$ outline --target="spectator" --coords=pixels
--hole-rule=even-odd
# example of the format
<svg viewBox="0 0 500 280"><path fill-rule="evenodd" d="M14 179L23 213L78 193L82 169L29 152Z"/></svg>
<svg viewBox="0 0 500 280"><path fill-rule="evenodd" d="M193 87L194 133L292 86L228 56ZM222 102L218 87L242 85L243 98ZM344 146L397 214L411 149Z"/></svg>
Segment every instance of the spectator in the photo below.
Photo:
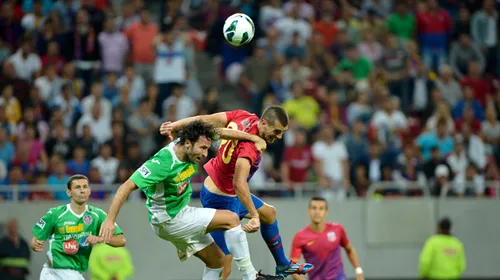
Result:
<svg viewBox="0 0 500 280"><path fill-rule="evenodd" d="M41 0L33 0L32 2L33 4L31 12L24 15L21 21L21 25L24 29L26 31L30 33L41 29L44 19L42 8Z"/></svg>
<svg viewBox="0 0 500 280"><path fill-rule="evenodd" d="M303 44L310 38L311 34L311 26L309 22L300 17L301 10L298 5L294 5L286 12L286 16L277 20L273 26L278 30L280 37L278 43L281 49L290 44L294 33L298 33L299 43Z"/></svg>
<svg viewBox="0 0 500 280"><path fill-rule="evenodd" d="M304 90L302 84L296 81L291 87L292 98L284 102L283 106L288 113L290 118L295 119L298 123L301 126L308 130L313 128L316 125L320 111L319 105L315 99L311 97L304 94Z"/></svg>
<svg viewBox="0 0 500 280"><path fill-rule="evenodd" d="M362 56L367 57L373 64L377 64L382 57L384 50L383 46L379 42L375 40L374 35L371 30L367 29L361 30L361 41L357 48L358 48L358 53Z"/></svg>
<svg viewBox="0 0 500 280"><path fill-rule="evenodd" d="M11 62L5 61L3 64L3 75L0 75L0 85L2 88L10 84L13 88L14 96L20 100L23 104L27 103L24 101L29 98L30 88L31 90L30 84L26 81L17 77L14 66Z"/></svg>
<svg viewBox="0 0 500 280"><path fill-rule="evenodd" d="M81 174L87 176L89 175L90 167L90 161L87 159L85 149L81 146L75 146L73 149L72 157L71 159L67 161L66 168L69 174Z"/></svg>
<svg viewBox="0 0 500 280"><path fill-rule="evenodd" d="M124 63L125 57L128 51L129 45L127 39L124 34L116 30L112 19L107 19L104 24L104 31L99 34L98 37L102 55L102 70L106 73L112 72L119 73L123 72L124 67Z"/></svg>
<svg viewBox="0 0 500 280"><path fill-rule="evenodd" d="M334 21L333 14L327 11L322 11L320 20L315 23L313 28L315 35L320 35L322 45L325 49L331 47L337 34L339 30Z"/></svg>
<svg viewBox="0 0 500 280"><path fill-rule="evenodd" d="M366 166L362 164L359 164L354 166L354 174L352 182L352 184L355 189L359 197L365 197L367 191L372 183L369 181Z"/></svg>
<svg viewBox="0 0 500 280"><path fill-rule="evenodd" d="M151 22L149 13L146 9L142 9L140 13L140 21L132 23L125 30L125 34L130 42L131 46L132 60L135 65L135 68L138 74L143 77L148 82L152 80L153 76L153 64L155 61L155 52L151 45L158 33L158 24Z"/></svg>
<svg viewBox="0 0 500 280"><path fill-rule="evenodd" d="M194 102L190 97L185 95L184 90L184 85L180 84L173 84L171 87L172 91L172 95L166 99L163 103L163 116L167 115L168 109L169 111L170 106L174 106L176 108L175 115L175 120L180 120L194 115L196 111L196 106Z"/></svg>
<svg viewBox="0 0 500 280"><path fill-rule="evenodd" d="M30 82L35 78L39 76L42 65L41 61L39 57L36 53L32 52L32 45L31 38L27 37L22 40L20 49L14 54L10 57L8 61L13 64L15 71L17 77L26 81Z"/></svg>
<svg viewBox="0 0 500 280"><path fill-rule="evenodd" d="M15 134L16 134L17 129L16 128L16 124L7 120L5 106L1 105L0 106L0 128L4 130L6 132L8 139L13 139Z"/></svg>
<svg viewBox="0 0 500 280"><path fill-rule="evenodd" d="M441 94L439 89L435 88L433 82L429 79L427 69L426 71L426 67L423 63L417 65L415 75L410 81L410 88L409 92L413 95L413 103L412 107L413 111L421 116L425 119L429 117L434 110L434 102L441 100Z"/></svg>
<svg viewBox="0 0 500 280"><path fill-rule="evenodd" d="M76 76L76 67L74 63L72 62L68 62L70 63L66 63L63 69L63 74L62 76L64 83L69 84L71 88L72 92L75 97L79 99L83 98L86 85L84 81Z"/></svg>
<svg viewBox="0 0 500 280"><path fill-rule="evenodd" d="M283 66L281 70L281 76L283 80L283 84L285 87L292 88L292 84L298 82L303 82L309 79L313 74L310 68L305 65L303 65L298 57L290 58L288 63Z"/></svg>
<svg viewBox="0 0 500 280"><path fill-rule="evenodd" d="M2 1L2 15L0 18L0 35L2 40L12 47L12 49L17 49L19 41L24 32L19 19L15 18L14 9L14 3L10 1Z"/></svg>
<svg viewBox="0 0 500 280"><path fill-rule="evenodd" d="M479 174L476 168L473 164L469 164L466 168L465 172L461 174L460 173L461 177L456 176L454 183L454 187L457 193L457 196L461 197L466 196L484 197L485 191L485 183L484 176Z"/></svg>
<svg viewBox="0 0 500 280"><path fill-rule="evenodd" d="M339 100L340 98L338 93L334 90L326 94L324 102L325 108L323 112L326 114L327 119L327 123L332 124L335 130L341 133L344 133L348 131L348 127L345 124L347 123L345 107L341 105Z"/></svg>
<svg viewBox="0 0 500 280"><path fill-rule="evenodd" d="M456 135L455 139L453 152L446 158L446 161L450 167L452 172L456 176L455 180L465 177L466 170L469 165L469 160L466 152L464 148L464 138L460 135Z"/></svg>
<svg viewBox="0 0 500 280"><path fill-rule="evenodd" d="M391 9L392 4L391 2L393 1L383 0L364 0L362 4L362 11L365 13L369 12L367 11L372 11L381 17L386 17Z"/></svg>
<svg viewBox="0 0 500 280"><path fill-rule="evenodd" d="M106 143L112 148L112 156L116 158L121 161L124 160L126 154L127 138L125 134L125 125L123 122L117 121L113 121L112 126L112 136L110 140Z"/></svg>
<svg viewBox="0 0 500 280"><path fill-rule="evenodd" d="M42 119L38 118L35 114L35 107L26 106L23 111L23 121L18 124L17 128L16 135L19 140L24 140L26 136L27 126L31 126L35 128L35 134L39 136L40 141L43 143L47 140L49 135L50 129L47 122Z"/></svg>
<svg viewBox="0 0 500 280"><path fill-rule="evenodd" d="M18 99L14 96L14 91L13 93L14 88L10 85L8 85L3 88L2 92L2 96L0 98L0 106L4 107L5 109L6 117L8 122L17 123L21 120L21 104Z"/></svg>
<svg viewBox="0 0 500 280"><path fill-rule="evenodd" d="M474 111L472 107L468 106L464 107L464 112L462 118L455 120L455 124L457 132L461 132L463 124L464 125L469 125L471 128L473 133L478 134L476 133L480 133L481 129L481 121L475 118L474 115Z"/></svg>
<svg viewBox="0 0 500 280"><path fill-rule="evenodd" d="M260 7L259 18L259 23L260 27L264 30L269 30L269 28L272 28L273 24L277 21L285 17L284 12L281 6L281 1L279 0L272 0Z"/></svg>
<svg viewBox="0 0 500 280"><path fill-rule="evenodd" d="M47 68L49 65L53 65L55 67L57 75L63 74L62 73L62 72L65 61L64 57L60 55L60 48L58 42L54 41L50 41L48 44L47 50L47 54L46 54L41 57L42 65L43 68Z"/></svg>
<svg viewBox="0 0 500 280"><path fill-rule="evenodd" d="M110 101L103 97L103 86L100 82L96 82L92 84L91 91L91 95L84 98L81 102L82 114L88 114L92 111L95 106L99 105L101 111L102 117L107 120L111 120L112 112L112 105Z"/></svg>
<svg viewBox="0 0 500 280"><path fill-rule="evenodd" d="M373 183L383 181L392 181L392 173L389 177L391 178L384 178L383 167L388 163L384 163L383 156L384 149L380 142L374 142L369 146L368 153L365 154L360 158L358 163L365 165L368 175L368 179Z"/></svg>
<svg viewBox="0 0 500 280"><path fill-rule="evenodd" d="M349 124L353 124L356 120L360 120L365 123L367 123L371 117L373 108L369 104L369 98L368 93L362 92L357 95L356 100L348 105L347 110L347 120Z"/></svg>
<svg viewBox="0 0 500 280"><path fill-rule="evenodd" d="M103 95L107 100L112 101L119 95L119 88L117 85L117 77L116 73L112 72L111 72L106 75L105 83L104 81L103 86Z"/></svg>
<svg viewBox="0 0 500 280"><path fill-rule="evenodd" d="M485 120L481 124L481 134L484 135L484 140L487 150L487 154L496 156L497 160L500 160L500 121L498 120L496 111L494 107L488 106L486 110L486 116Z"/></svg>
<svg viewBox="0 0 500 280"><path fill-rule="evenodd" d="M31 258L30 249L25 239L21 236L19 232L17 219L13 218L7 221L7 236L0 239L0 278L7 280L25 280L29 274L29 266Z"/></svg>
<svg viewBox="0 0 500 280"><path fill-rule="evenodd" d="M153 113L151 111L150 104L147 99L142 99L139 109L128 121L128 126L132 129L133 133L141 137L138 139L141 150L141 156L148 157L151 153L155 151L155 136L157 132L158 128L161 123L160 119Z"/></svg>
<svg viewBox="0 0 500 280"><path fill-rule="evenodd" d="M416 21L414 15L409 12L408 2L403 0L397 0L396 5L395 12L389 15L387 19L387 29L400 39L407 40L411 40L414 36L416 29Z"/></svg>
<svg viewBox="0 0 500 280"><path fill-rule="evenodd" d="M417 28L421 46L423 59L427 68L437 71L439 65L444 64L447 55L446 50L448 35L452 30L452 21L447 11L438 7L438 0L426 0L427 4L424 9L424 10L417 12Z"/></svg>
<svg viewBox="0 0 500 280"><path fill-rule="evenodd" d="M420 255L419 270L421 277L433 279L434 278L441 277L445 279L457 279L462 276L466 268L466 258L463 245L457 238L451 235L451 222L448 218L444 218L439 221L437 234L428 239L425 244Z"/></svg>
<svg viewBox="0 0 500 280"><path fill-rule="evenodd" d="M408 131L408 121L406 117L398 108L398 102L397 98L393 97L386 97L383 105L383 109L377 110L373 116L371 121L371 125L376 129L377 133L377 137L380 142L385 146L394 147L400 147L400 136Z"/></svg>
<svg viewBox="0 0 500 280"><path fill-rule="evenodd" d="M115 30L121 31L125 31L131 25L139 21L140 19L139 15L137 15L134 9L134 5L133 0L127 0L122 3L121 10L121 15L115 18L113 22L114 22Z"/></svg>
<svg viewBox="0 0 500 280"><path fill-rule="evenodd" d="M299 13L299 17L304 20L311 22L314 18L314 9L312 5L303 0L293 0L288 2L283 5L283 9L287 15L288 14L292 12L292 11L296 9Z"/></svg>
<svg viewBox="0 0 500 280"><path fill-rule="evenodd" d="M56 122L52 127L53 129L52 136L45 144L45 149L49 157L55 154L59 155L64 159L70 159L72 152L71 154L72 147L67 135L66 134L65 128L62 122Z"/></svg>
<svg viewBox="0 0 500 280"><path fill-rule="evenodd" d="M453 117L456 119L462 118L466 107L470 107L474 112L474 118L480 120L484 120L484 111L480 103L474 96L473 88L466 84L463 88L463 97L456 105L453 110Z"/></svg>
<svg viewBox="0 0 500 280"><path fill-rule="evenodd" d="M430 154L430 158L425 160L421 167L423 173L427 181L427 185L434 186L435 180L441 176L445 177L448 179L440 183L441 186L445 183L449 183L448 181L453 178L454 173L451 173L451 168L448 164L446 160L442 157L438 146L434 146L431 150ZM435 189L431 189L431 192L435 193L439 193L440 188ZM443 166L440 171L437 170L439 166Z"/></svg>
<svg viewBox="0 0 500 280"><path fill-rule="evenodd" d="M408 67L409 63L408 56L395 35L389 34L387 38L381 62L385 74L384 76L391 95L398 96L401 102L402 102L403 112L409 112L409 108L412 101L408 92L408 80L409 71Z"/></svg>
<svg viewBox="0 0 500 280"><path fill-rule="evenodd" d="M306 46L305 45L305 41L304 43L300 43L300 41L299 34L296 32L292 34L292 36L290 44L286 45L284 51L285 58L290 59L288 58L295 57L296 57L302 60L306 58L307 52Z"/></svg>
<svg viewBox="0 0 500 280"><path fill-rule="evenodd" d="M459 35L458 41L453 43L451 48L450 57L450 64L456 76L461 79L468 74L469 61L476 61L479 65L479 74L483 73L486 65L485 59L481 51L474 42L472 42L468 34L464 33Z"/></svg>
<svg viewBox="0 0 500 280"><path fill-rule="evenodd" d="M313 144L312 151L315 162L314 166L319 178L319 185L325 196L341 199L345 198L351 185L350 181L349 160L347 150L345 146L341 141L335 140L334 131L331 126L323 126L320 131L321 139Z"/></svg>
<svg viewBox="0 0 500 280"><path fill-rule="evenodd" d="M313 77L317 79L318 83L327 84L331 83L332 78L330 73L335 64L335 60L333 56L325 46L322 42L323 39L320 34L314 34L313 39L309 42L308 51L307 64L313 72Z"/></svg>
<svg viewBox="0 0 500 280"><path fill-rule="evenodd" d="M9 141L8 136L5 129L1 127L0 128L0 161L5 165L3 166L8 166L14 158L15 156L15 148L11 141Z"/></svg>
<svg viewBox="0 0 500 280"><path fill-rule="evenodd" d="M63 84L61 88L61 93L63 94L57 96L54 101L53 107L57 107L61 109L63 116L63 123L66 128L70 128L75 122L76 115L80 113L80 103L78 99L74 96L71 90L71 86L68 84Z"/></svg>
<svg viewBox="0 0 500 280"><path fill-rule="evenodd" d="M0 187L3 186L7 186L12 185L24 187L24 186L28 185L28 181L24 179L25 175L30 176L29 174L23 172L21 166L17 165L11 165L8 171L8 176L3 179L0 183ZM0 192L0 200L12 200L13 194L8 192ZM25 199L29 196L26 192L22 191L18 193L20 201L21 200ZM23 188L20 189L23 190Z"/></svg>
<svg viewBox="0 0 500 280"><path fill-rule="evenodd" d="M435 131L431 130L420 135L416 140L417 145L420 147L424 160L428 160L430 158L432 150L437 149L440 158L444 157L453 151L453 140L450 135L448 131L448 125L447 120L443 119L439 119L437 122L437 127Z"/></svg>
<svg viewBox="0 0 500 280"><path fill-rule="evenodd" d="M346 149L352 166L356 166L365 154L369 153L368 152L369 143L366 137L366 127L361 119L356 119L352 125L351 133L347 135L345 142Z"/></svg>
<svg viewBox="0 0 500 280"><path fill-rule="evenodd" d="M499 74L496 69L497 63L497 50L498 38L500 31L498 28L498 21L499 19L498 14L495 8L495 1L489 0L483 1L483 6L481 10L475 12L472 17L471 24L471 28L472 38L481 50L486 58L487 64L487 72L493 74Z"/></svg>
<svg viewBox="0 0 500 280"><path fill-rule="evenodd" d="M463 88L470 86L473 90L474 94L474 98L482 105L480 106L485 106L487 98L491 95L491 86L489 82L486 78L481 76L480 68L480 64L476 61L469 62L468 75L461 80L461 84Z"/></svg>
<svg viewBox="0 0 500 280"><path fill-rule="evenodd" d="M130 93L129 96L130 102L134 108L137 108L141 99L145 96L146 88L145 82L142 76L136 74L136 72L133 66L127 66L125 69L124 75L119 78L117 84L120 88L126 84L128 85Z"/></svg>
<svg viewBox="0 0 500 280"><path fill-rule="evenodd" d="M437 125L440 120L444 120L446 122L447 126L447 131L451 136L455 131L455 123L451 115L450 109L448 105L443 102L441 102L437 104L436 109L433 115L427 120L425 128L428 131L436 131L437 129Z"/></svg>
<svg viewBox="0 0 500 280"><path fill-rule="evenodd" d="M37 172L41 172L45 171L48 167L48 158L46 152L42 143L36 134L36 130L34 126L28 125L26 128L26 137L23 139L18 141L16 148L16 156L12 162L15 165L19 165L23 168L23 172L25 175L27 180L29 181L34 178Z"/></svg>
<svg viewBox="0 0 500 280"><path fill-rule="evenodd" d="M447 102L447 104L453 108L462 97L462 90L460 85L454 77L453 69L448 65L445 64L441 65L439 70L440 76L436 82L435 81L435 85L441 93L441 97Z"/></svg>
<svg viewBox="0 0 500 280"><path fill-rule="evenodd" d="M461 131L464 138L465 148L467 152L468 157L471 163L474 164L481 172L486 167L487 161L484 143L482 139L478 136L473 134L471 126L467 124L464 124Z"/></svg>
<svg viewBox="0 0 500 280"><path fill-rule="evenodd" d="M409 187L409 182L415 182L420 185L425 185L425 174L422 172L420 164L419 155L420 154L416 148L413 144L408 144L403 147L402 152L396 159L396 168L394 171L394 179L398 182L402 183Z"/></svg>
<svg viewBox="0 0 500 280"><path fill-rule="evenodd" d="M116 158L112 157L112 151L110 145L104 143L100 148L100 152L98 157L91 161L91 166L97 168L99 172L103 184L114 184L119 165L119 161Z"/></svg>
<svg viewBox="0 0 500 280"><path fill-rule="evenodd" d="M35 42L35 48L42 59L43 64L43 59L49 52L49 47L52 41L61 46L67 46L69 41L67 35L62 31L60 26L56 25L59 23L50 18L45 19L42 28L36 33ZM66 59L71 60L73 57L71 53L68 52L71 51L63 47L62 54Z"/></svg>
<svg viewBox="0 0 500 280"><path fill-rule="evenodd" d="M63 84L63 80L57 75L57 70L54 65L48 65L45 69L45 75L38 77L34 82L34 86L37 87L40 93L40 96L44 102L50 105L54 104L56 98L61 95L61 89Z"/></svg>
<svg viewBox="0 0 500 280"><path fill-rule="evenodd" d="M47 184L55 187L56 191L53 191L53 195L56 200L65 201L68 199L68 195L67 195L64 187L69 179L69 175L66 172L66 164L64 160L58 156L52 161L52 168L53 172L47 179Z"/></svg>
<svg viewBox="0 0 500 280"><path fill-rule="evenodd" d="M91 135L96 139L97 143L101 144L107 141L111 138L111 119L102 115L101 110L102 112L101 105L98 103L93 105L91 113L87 113L82 116L79 120L76 127L76 132L78 136L82 137L82 130L84 125L89 125L92 131Z"/></svg>
<svg viewBox="0 0 500 280"><path fill-rule="evenodd" d="M222 108L218 98L218 91L216 87L212 87L207 91L205 99L202 102L200 108L200 113L198 114L213 114L222 111Z"/></svg>
<svg viewBox="0 0 500 280"><path fill-rule="evenodd" d="M128 143L127 148L127 153L126 151L127 156L124 160L123 164L129 171L131 173L140 167L143 161L143 157L141 157L140 148L140 146L138 142L137 142L131 141L133 142Z"/></svg>
<svg viewBox="0 0 500 280"><path fill-rule="evenodd" d="M466 34L471 35L471 19L470 12L466 5L461 5L459 9L459 13L458 18L455 22L454 29L454 39L458 38L460 34Z"/></svg>
<svg viewBox="0 0 500 280"><path fill-rule="evenodd" d="M355 45L351 44L346 46L345 52L345 56L338 64L333 71L333 73L338 81L351 86L355 85L355 81L370 79L372 74L373 65L368 58L359 55Z"/></svg>
<svg viewBox="0 0 500 280"><path fill-rule="evenodd" d="M311 150L311 146L307 144L307 135L305 130L301 129L296 129L291 133L294 133L294 145L285 149L283 161L281 161L281 177L284 183L288 188L293 189L297 185L305 183L308 178L308 172L314 161L313 155Z"/></svg>
<svg viewBox="0 0 500 280"><path fill-rule="evenodd" d="M92 131L90 125L91 124L83 124L82 129L81 136L77 137L73 142L73 146L81 145L84 149L85 151L86 159L89 160L93 159L97 154L98 150L98 143L94 136L92 135ZM78 132L77 130L77 134L78 136Z"/></svg>
<svg viewBox="0 0 500 280"><path fill-rule="evenodd" d="M129 84L121 84L120 89L119 96L116 96L113 100L113 110L119 110L124 115L131 115L135 110L135 106L132 105L130 95L130 88Z"/></svg>
<svg viewBox="0 0 500 280"><path fill-rule="evenodd" d="M272 74L273 68L273 61L265 56L265 49L260 46L256 46L253 56L245 60L243 73L240 78L240 82L244 88L252 94L252 95L259 94L263 91L269 82L269 78Z"/></svg>

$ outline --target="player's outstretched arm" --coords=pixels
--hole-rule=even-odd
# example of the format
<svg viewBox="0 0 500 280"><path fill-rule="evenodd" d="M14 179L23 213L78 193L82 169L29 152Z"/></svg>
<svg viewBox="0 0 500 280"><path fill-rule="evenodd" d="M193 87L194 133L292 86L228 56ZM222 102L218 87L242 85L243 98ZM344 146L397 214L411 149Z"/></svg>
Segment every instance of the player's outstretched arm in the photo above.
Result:
<svg viewBox="0 0 500 280"><path fill-rule="evenodd" d="M187 118L173 122L164 122L160 127L160 133L165 136L169 136L172 140L176 137L173 134L174 131L179 130L186 126L188 124L194 121L203 121L211 124L217 128L221 128L226 126L228 122L226 112L217 113L208 115L200 115Z"/></svg>
<svg viewBox="0 0 500 280"><path fill-rule="evenodd" d="M44 248L44 243L46 242L37 239L34 235L30 243L30 247L33 251L38 252L42 252Z"/></svg>
<svg viewBox="0 0 500 280"><path fill-rule="evenodd" d="M115 236L114 234L107 244L110 246L115 247L124 247L126 244L126 240L123 234L116 234Z"/></svg>
<svg viewBox="0 0 500 280"><path fill-rule="evenodd" d="M134 182L129 179L119 187L116 194L113 199L107 214L107 216L100 229L99 236L103 238L103 243L109 243L114 236L115 230L116 230L115 221L120 210L123 204L126 200L132 191L138 189Z"/></svg>
<svg viewBox="0 0 500 280"><path fill-rule="evenodd" d="M246 158L238 158L236 162L235 172L233 180L233 183L237 196L242 203L248 211L251 219L243 228L246 232L253 232L257 231L260 227L260 220L259 215L252 200L248 183L247 184L247 179L249 175L251 166L250 160Z"/></svg>
<svg viewBox="0 0 500 280"><path fill-rule="evenodd" d="M217 128L216 131L218 136L222 139L228 140L249 141L254 143L259 153L261 153L265 151L267 147L267 144L264 139L263 139L258 136L234 129L226 128Z"/></svg>

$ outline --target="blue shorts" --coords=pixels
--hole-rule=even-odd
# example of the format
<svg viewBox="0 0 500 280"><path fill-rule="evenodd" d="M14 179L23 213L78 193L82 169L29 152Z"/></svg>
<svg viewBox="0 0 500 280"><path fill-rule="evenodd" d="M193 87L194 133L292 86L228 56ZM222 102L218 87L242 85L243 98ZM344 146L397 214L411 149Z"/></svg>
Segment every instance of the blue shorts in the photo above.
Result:
<svg viewBox="0 0 500 280"><path fill-rule="evenodd" d="M206 189L205 185L203 183L202 189L200 195L201 202L204 208L212 208L220 210L229 210L239 215L240 220L244 218L248 213L248 211L237 197L233 197L220 195L212 193ZM211 234L219 248L221 248L225 255L230 254L225 241L224 236L224 231L218 231L214 232L211 232ZM265 203L257 197L251 193L252 200L254 204L256 209L261 208Z"/></svg>

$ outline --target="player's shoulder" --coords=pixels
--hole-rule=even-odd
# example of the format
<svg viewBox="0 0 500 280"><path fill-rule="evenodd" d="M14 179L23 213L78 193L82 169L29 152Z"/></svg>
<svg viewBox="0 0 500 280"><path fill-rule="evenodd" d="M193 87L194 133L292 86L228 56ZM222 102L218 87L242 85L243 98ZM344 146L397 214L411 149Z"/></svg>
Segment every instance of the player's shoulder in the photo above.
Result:
<svg viewBox="0 0 500 280"><path fill-rule="evenodd" d="M339 229L344 230L344 228L342 224L338 223L329 222L327 223L326 224L328 229L332 230Z"/></svg>
<svg viewBox="0 0 500 280"><path fill-rule="evenodd" d="M105 211L98 207L91 205L87 205L87 211L91 213L93 213L99 215L107 215Z"/></svg>
<svg viewBox="0 0 500 280"><path fill-rule="evenodd" d="M245 110L239 109L237 110L229 111L228 114L231 118L231 121L247 118L257 118L258 120L258 116Z"/></svg>
<svg viewBox="0 0 500 280"><path fill-rule="evenodd" d="M309 225L308 225L304 227L297 232L295 236L299 238L301 238L306 237L312 233L312 232Z"/></svg>
<svg viewBox="0 0 500 280"><path fill-rule="evenodd" d="M58 216L64 213L69 210L67 204L63 205L61 205L54 207L49 208L47 212L47 214L49 214L53 215Z"/></svg>

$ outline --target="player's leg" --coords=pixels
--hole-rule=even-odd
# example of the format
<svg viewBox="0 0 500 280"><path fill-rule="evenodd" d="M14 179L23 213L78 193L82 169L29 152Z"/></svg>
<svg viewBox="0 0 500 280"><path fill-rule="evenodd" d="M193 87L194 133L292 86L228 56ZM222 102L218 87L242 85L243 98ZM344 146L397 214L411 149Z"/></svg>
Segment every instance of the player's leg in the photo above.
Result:
<svg viewBox="0 0 500 280"><path fill-rule="evenodd" d="M293 274L305 274L315 267L310 264L297 264L290 261L286 255L282 242L277 219L276 208L270 205L265 203L259 198L252 194L252 200L259 214L261 223L261 234L275 260L277 268L275 274L285 276ZM247 216L247 212L243 205L239 201L240 205L240 218Z"/></svg>
<svg viewBox="0 0 500 280"><path fill-rule="evenodd" d="M70 279L81 280L85 280L82 274L78 272L73 270L63 269L56 269L47 267L43 267L43 268L40 274L40 280L51 280Z"/></svg>
<svg viewBox="0 0 500 280"><path fill-rule="evenodd" d="M199 251L194 255L205 263L205 267L202 280L219 280L221 276L223 268L223 261L224 255L222 251L218 248L214 241L211 244L200 251Z"/></svg>
<svg viewBox="0 0 500 280"><path fill-rule="evenodd" d="M244 280L248 279L250 280L254 280L257 273L251 261L246 233L243 230L240 224L239 216L230 210L217 210L212 220L207 228L207 233L215 233L216 243L221 245L221 249L231 254ZM224 276L228 277L230 273L230 263L229 261L228 271L225 271ZM222 237L219 232L224 229L224 235ZM227 259L231 257L226 257L226 264L228 263Z"/></svg>

